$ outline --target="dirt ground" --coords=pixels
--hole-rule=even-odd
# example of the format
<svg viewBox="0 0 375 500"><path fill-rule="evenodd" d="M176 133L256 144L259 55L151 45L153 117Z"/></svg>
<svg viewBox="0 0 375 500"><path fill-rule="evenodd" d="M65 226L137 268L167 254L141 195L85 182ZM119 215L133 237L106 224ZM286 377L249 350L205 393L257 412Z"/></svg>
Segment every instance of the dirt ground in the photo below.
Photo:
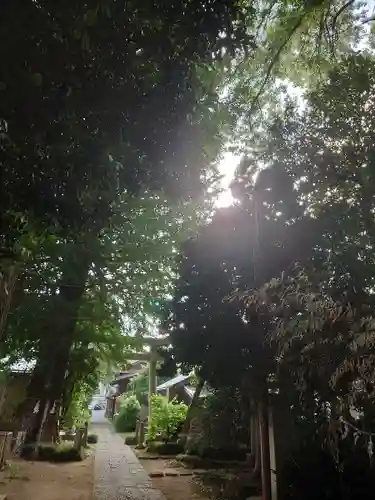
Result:
<svg viewBox="0 0 375 500"><path fill-rule="evenodd" d="M203 496L203 494L198 491L192 480L192 476L181 476L177 477L170 477L152 478L152 482L154 487L160 490L165 496L167 500L189 500L193 499L200 500L209 500L208 497Z"/></svg>
<svg viewBox="0 0 375 500"><path fill-rule="evenodd" d="M28 462L20 460L13 460L9 467L0 473L0 494L6 494L8 500L93 500L93 468L94 456L92 455L81 462L77 462L54 464L46 462Z"/></svg>
<svg viewBox="0 0 375 500"><path fill-rule="evenodd" d="M154 488L159 489L165 496L167 500L189 500L193 499L200 500L210 500L209 498L203 495L195 484L191 476L167 476L165 477L153 477L151 478ZM144 460L140 459L142 465L148 473L153 473L161 471L178 470L189 472L189 469L184 468L180 469L176 467L175 461L168 459L162 459Z"/></svg>

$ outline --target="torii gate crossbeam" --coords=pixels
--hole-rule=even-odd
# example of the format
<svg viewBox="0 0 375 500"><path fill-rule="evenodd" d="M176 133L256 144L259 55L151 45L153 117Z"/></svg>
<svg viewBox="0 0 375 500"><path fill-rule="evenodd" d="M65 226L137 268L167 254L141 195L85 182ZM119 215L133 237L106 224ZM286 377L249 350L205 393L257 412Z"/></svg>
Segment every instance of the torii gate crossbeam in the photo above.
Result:
<svg viewBox="0 0 375 500"><path fill-rule="evenodd" d="M152 395L156 394L157 380L156 369L158 361L162 361L163 359L157 352L155 348L168 345L172 342L171 341L169 336L165 337L145 337L142 339L145 344L150 346L150 351L148 352L130 353L125 356L129 360L133 359L134 360L147 361L149 368L149 379L148 398L148 402L149 422L151 418L151 399Z"/></svg>

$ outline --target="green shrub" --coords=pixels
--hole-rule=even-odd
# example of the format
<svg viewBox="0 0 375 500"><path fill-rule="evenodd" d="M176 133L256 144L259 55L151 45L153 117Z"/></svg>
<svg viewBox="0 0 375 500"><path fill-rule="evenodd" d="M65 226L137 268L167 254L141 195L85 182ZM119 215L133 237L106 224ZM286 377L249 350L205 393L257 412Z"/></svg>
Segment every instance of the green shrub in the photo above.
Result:
<svg viewBox="0 0 375 500"><path fill-rule="evenodd" d="M90 444L96 444L98 441L98 436L95 434L89 434L87 438L87 443Z"/></svg>
<svg viewBox="0 0 375 500"><path fill-rule="evenodd" d="M86 422L90 421L92 414L88 407L93 391L92 386L83 380L75 385L72 396L72 400L63 415L62 421L64 429L71 429L74 427L83 427Z"/></svg>
<svg viewBox="0 0 375 500"><path fill-rule="evenodd" d="M67 462L82 461L84 458L84 454L82 449L80 450L75 449L73 444L68 442L63 443L58 445L53 445L43 444L39 446L38 451L37 459L41 461L58 462ZM28 459L33 458L32 455L33 445L28 445L23 448L22 453L22 458Z"/></svg>
<svg viewBox="0 0 375 500"><path fill-rule="evenodd" d="M202 435L202 447L222 448L225 449L229 447L233 448L234 443L248 442L249 438L249 425L250 415L249 410L243 403L243 398L240 391L225 387L225 388L216 389L209 393L204 400L204 404L203 411L201 415Z"/></svg>
<svg viewBox="0 0 375 500"><path fill-rule="evenodd" d="M67 462L82 461L85 457L83 449L79 450L75 449L73 443L64 443L55 447L52 457L51 462ZM40 449L39 451L39 458L40 456Z"/></svg>
<svg viewBox="0 0 375 500"><path fill-rule="evenodd" d="M163 396L154 395L151 399L151 415L152 415L148 430L147 441L154 441L159 433L162 438L166 442L177 437L179 432L186 418L188 407L183 403L178 403L175 399L169 402L167 398Z"/></svg>
<svg viewBox="0 0 375 500"><path fill-rule="evenodd" d="M151 442L147 447L147 451L152 453L156 453L162 455L177 455L183 453L184 449L184 447L180 444L176 442Z"/></svg>
<svg viewBox="0 0 375 500"><path fill-rule="evenodd" d="M117 432L131 432L135 430L136 426L136 422L139 414L140 406L136 396L132 395L121 401L120 410L119 414L116 416L114 424Z"/></svg>

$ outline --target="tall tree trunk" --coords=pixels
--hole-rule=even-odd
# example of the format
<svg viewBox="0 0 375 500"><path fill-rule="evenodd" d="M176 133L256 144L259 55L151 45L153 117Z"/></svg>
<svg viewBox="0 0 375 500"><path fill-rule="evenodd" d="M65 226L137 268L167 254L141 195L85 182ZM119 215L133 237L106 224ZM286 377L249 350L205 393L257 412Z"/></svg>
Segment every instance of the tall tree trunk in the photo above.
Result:
<svg viewBox="0 0 375 500"><path fill-rule="evenodd" d="M10 265L4 269L0 267L0 340L2 337L6 326L8 315L12 301L13 291L14 290L18 274L18 268L14 265Z"/></svg>
<svg viewBox="0 0 375 500"><path fill-rule="evenodd" d="M51 431L51 436L54 443L59 443L61 442L60 435L60 424L61 406L57 404L56 403L55 408L53 423Z"/></svg>
<svg viewBox="0 0 375 500"><path fill-rule="evenodd" d="M185 421L182 428L181 434L184 441L186 443L187 436L189 432L190 426L190 424L192 417L193 412L197 405L199 401L199 398L204 386L205 381L201 378L199 378L198 381L193 397L188 409Z"/></svg>
<svg viewBox="0 0 375 500"><path fill-rule="evenodd" d="M37 450L45 421L42 417L47 411L47 419L50 409L55 404L58 408L61 404L70 354L74 341L75 328L82 297L84 293L89 269L89 262L85 251L80 246L72 256L72 260L65 262L65 270L60 284L56 307L56 314L53 318L54 324L51 330L51 335L48 336L40 353L41 363L45 368L44 388L42 390L45 394L39 409L39 416L34 421L28 431L27 442L33 442Z"/></svg>
<svg viewBox="0 0 375 500"><path fill-rule="evenodd" d="M260 434L259 415L254 414L253 419L253 438L252 453L254 457L254 462L253 477L259 480L261 473L261 459L260 438Z"/></svg>
<svg viewBox="0 0 375 500"><path fill-rule="evenodd" d="M25 444L32 444L37 443L38 445L33 446L32 457L36 459L38 455L38 446L40 442L42 435L44 425L48 417L50 408L50 404L49 400L40 400L39 410L36 416L35 421L36 425L34 425L28 433L26 437Z"/></svg>
<svg viewBox="0 0 375 500"><path fill-rule="evenodd" d="M66 415L72 403L76 382L74 379L73 381L71 375L70 377L69 384L64 387L63 395L62 399L61 408L61 421L64 422L66 417Z"/></svg>
<svg viewBox="0 0 375 500"><path fill-rule="evenodd" d="M183 446L186 446L189 432L190 428L190 423L193 417L193 413L198 404L201 393L204 386L204 381L202 378L198 378L198 383L195 389L195 391L187 412L185 421L182 427L181 434L181 442Z"/></svg>

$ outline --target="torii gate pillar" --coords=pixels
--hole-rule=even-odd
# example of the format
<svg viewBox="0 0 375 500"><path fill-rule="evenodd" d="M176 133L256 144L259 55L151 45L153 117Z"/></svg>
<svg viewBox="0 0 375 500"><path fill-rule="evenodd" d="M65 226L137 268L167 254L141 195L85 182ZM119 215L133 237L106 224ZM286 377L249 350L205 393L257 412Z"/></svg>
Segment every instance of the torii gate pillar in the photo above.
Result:
<svg viewBox="0 0 375 500"><path fill-rule="evenodd" d="M156 394L157 382L157 361L160 361L164 359L157 353L157 348L161 346L165 346L171 343L169 336L163 337L143 337L143 343L150 346L150 352L141 352L139 353L135 352L127 353L126 356L127 360L133 359L140 360L144 360L148 362L149 366L149 379L148 402L149 409L148 411L149 423L151 418L151 397Z"/></svg>

